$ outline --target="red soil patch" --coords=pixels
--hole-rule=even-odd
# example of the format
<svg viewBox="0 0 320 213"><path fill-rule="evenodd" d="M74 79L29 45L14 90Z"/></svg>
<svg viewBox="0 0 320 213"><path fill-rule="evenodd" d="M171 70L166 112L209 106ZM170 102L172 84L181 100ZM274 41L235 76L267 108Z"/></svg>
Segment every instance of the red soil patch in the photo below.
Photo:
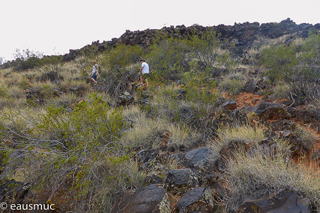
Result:
<svg viewBox="0 0 320 213"><path fill-rule="evenodd" d="M293 160L294 163L299 164L305 165L305 168L315 169L319 168L318 161L313 161L311 160L313 153L320 149L320 133L319 131L315 132L316 131L309 128L304 128L305 130L314 134L316 134L317 141L315 142L313 147L311 151L303 156L299 156L298 158L294 159ZM255 94L244 92L242 92L234 98L237 104L237 108L240 109L246 107L251 107L255 106L262 100L263 96L262 96ZM294 119L289 119L294 121L294 122L298 127L298 125L303 128L303 123ZM287 99L278 99L272 102L279 103L286 102L289 100ZM278 120L272 119L270 119L266 121L270 123L277 121ZM299 105L298 110L302 110L306 108L305 106L300 106ZM228 98L231 98L230 94Z"/></svg>
<svg viewBox="0 0 320 213"><path fill-rule="evenodd" d="M262 100L263 96L262 96L255 94L245 92L241 92L235 99L238 108L248 107L251 106L255 106Z"/></svg>

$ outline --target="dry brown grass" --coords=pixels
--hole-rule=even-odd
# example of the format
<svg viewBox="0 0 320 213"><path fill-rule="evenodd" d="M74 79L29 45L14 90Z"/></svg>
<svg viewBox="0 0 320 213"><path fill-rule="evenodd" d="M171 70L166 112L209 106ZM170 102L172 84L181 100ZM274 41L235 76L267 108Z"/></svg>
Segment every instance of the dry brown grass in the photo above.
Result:
<svg viewBox="0 0 320 213"><path fill-rule="evenodd" d="M271 98L275 99L280 98L286 98L290 97L290 93L291 89L289 85L286 83L282 81L279 81L276 86L272 88L273 94L272 93Z"/></svg>
<svg viewBox="0 0 320 213"><path fill-rule="evenodd" d="M219 84L220 88L225 91L228 91L230 94L235 95L239 93L247 81L246 75L245 75L241 72L235 72L224 76L222 81Z"/></svg>
<svg viewBox="0 0 320 213"><path fill-rule="evenodd" d="M239 152L235 154L235 158L229 160L227 167L227 171L224 177L231 195L228 199L229 208L234 209L245 199L254 199L259 198L265 195L269 195L273 193L277 193L286 190L290 190L305 195L305 201L311 205L317 206L319 211L320 205L320 174L313 169L293 164L288 157L288 150L290 149L290 145L285 141L277 141L277 151L270 154L263 153L259 151L248 153Z"/></svg>
<svg viewBox="0 0 320 213"><path fill-rule="evenodd" d="M220 139L210 142L209 145L210 146L212 151L212 156L210 157L214 160L220 157L220 153L219 153L223 146L227 144L231 141L242 141L248 143L252 142L256 144L261 141L264 137L263 129L261 128L255 128L255 129L248 125L244 125L246 126L241 126L229 129L229 128L222 129L218 129L218 138Z"/></svg>
<svg viewBox="0 0 320 213"><path fill-rule="evenodd" d="M301 139L303 147L309 150L311 150L312 149L314 145L317 140L316 130L315 130L310 127L312 125L301 126L303 125L297 125L297 127L295 130L296 135Z"/></svg>
<svg viewBox="0 0 320 213"><path fill-rule="evenodd" d="M182 145L186 147L190 146L193 142L199 138L199 134L188 127L181 125L171 123L165 120L166 119L156 118L152 119L147 117L145 112L140 111L139 107L132 107L132 108L124 110L123 117L133 123L133 127L127 130L126 134L122 138L121 142L126 146L152 146L153 148L157 148L161 146L162 141L161 137L163 132L168 131L170 135L168 143L168 146L173 146L178 147Z"/></svg>

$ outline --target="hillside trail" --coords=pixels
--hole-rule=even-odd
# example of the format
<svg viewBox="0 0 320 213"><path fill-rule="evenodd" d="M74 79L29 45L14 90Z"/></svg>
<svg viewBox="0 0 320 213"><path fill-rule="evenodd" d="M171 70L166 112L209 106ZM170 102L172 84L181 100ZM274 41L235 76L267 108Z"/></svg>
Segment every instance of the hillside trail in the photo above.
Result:
<svg viewBox="0 0 320 213"><path fill-rule="evenodd" d="M305 127L305 125L301 122L295 119L292 118L288 120L292 120L297 126L299 126L313 135L315 135L317 139L314 144L312 149L310 153L308 153L300 159L296 159L294 163L304 164L307 168L311 168L315 169L320 167L319 166L317 162L311 160L311 156L318 150L320 149L320 131L311 129L312 128ZM232 98L235 100L235 101L237 105L237 109L242 109L248 107L253 107L255 106L263 100L263 96L256 94L244 92L242 92L237 95L233 97L229 94L225 95L227 99ZM273 100L270 102L277 103L281 103L279 104L289 100L285 99L276 99L278 100ZM271 123L277 120L267 120L267 122ZM265 102L269 102L268 100L264 100Z"/></svg>

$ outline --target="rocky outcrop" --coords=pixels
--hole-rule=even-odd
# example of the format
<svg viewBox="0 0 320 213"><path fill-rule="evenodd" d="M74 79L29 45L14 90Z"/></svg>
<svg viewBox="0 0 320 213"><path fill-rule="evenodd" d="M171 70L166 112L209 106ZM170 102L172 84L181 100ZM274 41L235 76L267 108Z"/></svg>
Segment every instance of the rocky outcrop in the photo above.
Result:
<svg viewBox="0 0 320 213"><path fill-rule="evenodd" d="M254 42L257 38L262 37L274 39L287 34L296 34L296 36L304 37L308 36L309 31L313 31L320 30L320 24L313 25L304 23L298 25L289 18L278 23L263 23L261 24L257 22L251 23L247 22L243 23L236 23L232 26L222 25L207 27L196 25L187 27L183 25L166 27L159 29L147 29L143 31L132 31L128 30L118 38L113 38L112 40L103 42L95 41L90 45L87 45L80 49L70 49L68 53L63 55L63 61L70 61L84 53L85 54L100 52L115 47L120 44L133 45L138 45L142 47L146 47L153 43L157 35L162 35L162 37L187 38L195 34L199 35L203 34L206 30L213 29L220 37L224 41L231 41L235 42L235 47L231 51L234 55L241 56L245 53L247 49L251 47ZM0 66L0 69L4 69L13 66L13 61L10 61ZM289 43L294 39L290 38L284 42Z"/></svg>
<svg viewBox="0 0 320 213"><path fill-rule="evenodd" d="M172 169L167 172L164 184L165 184L165 188L172 193L177 194L182 194L184 193L193 187L197 186L197 178L191 169Z"/></svg>
<svg viewBox="0 0 320 213"><path fill-rule="evenodd" d="M244 91L248 93L253 93L257 91L259 87L258 86L253 80L249 80L245 85L243 88Z"/></svg>
<svg viewBox="0 0 320 213"><path fill-rule="evenodd" d="M209 148L206 147L200 148L187 152L185 155L185 157L186 161L182 164L188 168L190 168L198 170L206 170L210 168L210 162L208 159L210 151Z"/></svg>
<svg viewBox="0 0 320 213"><path fill-rule="evenodd" d="M170 207L170 203L168 197L163 188L159 187L155 184L151 185L141 189L137 189L134 193L128 192L122 197L116 200L110 212L113 213L121 212L122 213L144 213L151 212L149 213L171 212Z"/></svg>
<svg viewBox="0 0 320 213"><path fill-rule="evenodd" d="M173 212L179 213L196 212L208 213L213 212L214 203L213 194L211 190L203 187L199 187L189 191L186 193L184 195L175 206Z"/></svg>
<svg viewBox="0 0 320 213"><path fill-rule="evenodd" d="M260 118L258 119L271 120L286 119L291 117L290 113L281 105L276 103L274 103L260 102L254 109L253 114L254 116Z"/></svg>
<svg viewBox="0 0 320 213"><path fill-rule="evenodd" d="M222 106L224 109L225 110L232 110L232 111L236 109L237 107L237 105L235 101L233 100L227 100L226 102L222 104Z"/></svg>
<svg viewBox="0 0 320 213"><path fill-rule="evenodd" d="M283 192L278 195L279 196L274 196L270 198L264 198L253 200L247 200L242 203L239 207L237 212L240 213L265 213L269 212L276 213L282 213L286 212L295 213L308 213L310 212L307 207L307 205L303 202L301 197L297 196L294 192L290 191L288 192Z"/></svg>
<svg viewBox="0 0 320 213"><path fill-rule="evenodd" d="M159 155L159 149L151 149L147 150L142 150L137 153L136 156L135 156L140 169L148 169L152 167L152 161L156 159Z"/></svg>

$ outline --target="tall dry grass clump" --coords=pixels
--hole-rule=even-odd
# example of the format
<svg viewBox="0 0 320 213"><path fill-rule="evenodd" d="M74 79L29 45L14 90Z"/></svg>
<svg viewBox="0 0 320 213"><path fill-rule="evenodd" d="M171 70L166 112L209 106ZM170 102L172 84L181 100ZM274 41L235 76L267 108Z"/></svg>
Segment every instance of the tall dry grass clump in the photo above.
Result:
<svg viewBox="0 0 320 213"><path fill-rule="evenodd" d="M126 130L126 132L121 139L121 143L125 146L150 146L154 148L159 148L162 143L162 134L165 132L169 132L170 135L168 143L168 146L177 147L182 146L189 147L193 142L197 140L200 136L197 132L186 126L168 122L167 120L159 117L153 118L147 117L146 113L142 111L137 107L132 107L132 108L125 110L123 116L128 122L132 124L132 127Z"/></svg>
<svg viewBox="0 0 320 213"><path fill-rule="evenodd" d="M243 125L245 126L240 126L229 129L227 128L222 130L218 129L218 139L212 142L210 142L209 146L211 147L212 153L212 159L216 159L220 157L220 153L219 153L223 146L227 144L232 141L242 141L246 143L250 143L252 142L256 144L261 141L264 137L263 129L261 128L255 128L255 129L248 125Z"/></svg>
<svg viewBox="0 0 320 213"><path fill-rule="evenodd" d="M245 153L243 152L235 153L234 158L229 160L226 172L224 176L228 189L230 193L227 200L230 209L235 209L246 199L256 199L286 190L290 190L304 196L306 203L312 206L320 207L320 173L315 171L312 169L304 168L303 165L299 166L296 165L289 159L288 150L290 150L290 145L285 141L277 140L274 152L267 152L257 149L254 151Z"/></svg>

